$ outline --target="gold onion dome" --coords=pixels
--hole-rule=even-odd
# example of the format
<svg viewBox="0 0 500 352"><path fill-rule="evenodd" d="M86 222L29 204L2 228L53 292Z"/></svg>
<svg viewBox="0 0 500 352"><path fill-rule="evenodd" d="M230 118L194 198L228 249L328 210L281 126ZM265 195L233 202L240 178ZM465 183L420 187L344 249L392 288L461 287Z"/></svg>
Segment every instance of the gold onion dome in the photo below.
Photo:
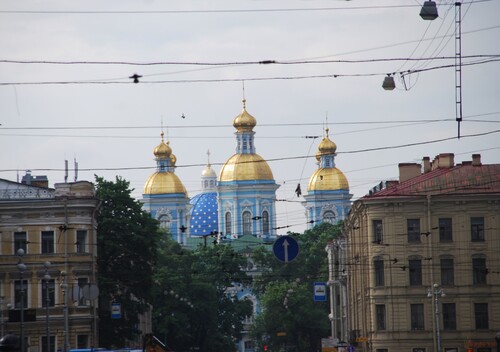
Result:
<svg viewBox="0 0 500 352"><path fill-rule="evenodd" d="M154 150L154 155L158 158L169 158L172 152L172 150L169 145L169 142L165 143L163 139L164 135L163 130L161 133L161 142Z"/></svg>
<svg viewBox="0 0 500 352"><path fill-rule="evenodd" d="M318 147L318 151L316 154L316 158L319 162L321 155L328 155L335 154L337 147L335 143L331 140L330 141L328 134L329 130L330 129L326 128L326 135L322 140Z"/></svg>
<svg viewBox="0 0 500 352"><path fill-rule="evenodd" d="M146 183L144 187L144 194L177 194L179 193L187 195L187 192L184 186L178 176L171 172L156 172L150 176Z"/></svg>
<svg viewBox="0 0 500 352"><path fill-rule="evenodd" d="M221 170L219 178L221 182L228 181L261 180L274 180L271 169L266 161L260 156L256 154L234 154L224 165Z"/></svg>
<svg viewBox="0 0 500 352"><path fill-rule="evenodd" d="M334 167L335 168L321 168L317 169L311 177L308 186L308 192L313 191L343 190L349 190L349 185L347 180L344 174L338 169Z"/></svg>
<svg viewBox="0 0 500 352"><path fill-rule="evenodd" d="M239 133L240 132L248 132L253 130L257 123L255 118L246 111L246 101L247 100L243 99L243 109L241 113L233 119L233 125Z"/></svg>
<svg viewBox="0 0 500 352"><path fill-rule="evenodd" d="M178 176L172 171L157 171L149 177L145 185L143 194L177 194L179 193L187 195L187 191ZM154 150L154 154L157 160L157 163L163 162L167 159L170 159L169 167L173 169L177 160L175 155L173 154L168 142L164 143L164 134L162 131L161 136L161 142Z"/></svg>

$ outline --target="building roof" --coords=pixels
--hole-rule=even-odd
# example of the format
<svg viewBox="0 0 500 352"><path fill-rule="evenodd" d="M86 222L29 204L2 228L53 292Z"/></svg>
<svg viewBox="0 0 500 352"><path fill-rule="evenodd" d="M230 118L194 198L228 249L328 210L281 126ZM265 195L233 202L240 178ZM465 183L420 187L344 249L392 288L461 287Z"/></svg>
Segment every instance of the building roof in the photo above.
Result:
<svg viewBox="0 0 500 352"><path fill-rule="evenodd" d="M437 167L431 170L410 178L402 182L396 181L388 181L379 191L378 189L366 196L362 199L372 199L390 197L428 195L451 195L500 193L500 164L483 165L479 162L465 162L461 164L454 165L452 164L447 167Z"/></svg>

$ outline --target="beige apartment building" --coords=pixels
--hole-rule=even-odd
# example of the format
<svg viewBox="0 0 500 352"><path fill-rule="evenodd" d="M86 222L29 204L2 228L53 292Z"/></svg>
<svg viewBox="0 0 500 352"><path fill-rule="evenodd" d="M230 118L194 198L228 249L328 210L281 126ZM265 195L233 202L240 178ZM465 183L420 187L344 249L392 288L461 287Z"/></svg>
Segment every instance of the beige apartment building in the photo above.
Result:
<svg viewBox="0 0 500 352"><path fill-rule="evenodd" d="M98 205L93 185L86 181L55 184L54 188L48 188L48 180L43 177L35 177L27 174L21 183L0 179L0 291L1 335L12 334L22 337L27 351L66 351L72 348L92 347L97 340L97 300L98 290L96 284L96 210Z"/></svg>
<svg viewBox="0 0 500 352"><path fill-rule="evenodd" d="M354 202L350 215L346 221L345 234L347 241L348 297L347 322L351 342L358 351L389 352L455 352L463 351L496 352L495 336L500 330L500 164L482 164L480 154L473 155L472 160L455 164L454 154L440 154L432 161L426 156L421 164L399 164L399 181L387 181L374 188L369 194Z"/></svg>

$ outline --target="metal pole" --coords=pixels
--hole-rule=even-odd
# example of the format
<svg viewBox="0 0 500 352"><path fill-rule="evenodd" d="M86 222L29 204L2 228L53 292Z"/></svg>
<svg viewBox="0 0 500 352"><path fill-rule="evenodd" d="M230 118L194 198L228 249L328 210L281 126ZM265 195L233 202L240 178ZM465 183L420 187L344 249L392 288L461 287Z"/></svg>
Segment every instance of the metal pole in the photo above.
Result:
<svg viewBox="0 0 500 352"><path fill-rule="evenodd" d="M61 285L63 296L63 302L64 324L64 337L63 352L67 352L69 348L69 343L68 334L69 328L68 315L67 294L67 287L68 289L67 281L67 277L66 279L67 274L64 270L61 274L63 277L63 282Z"/></svg>
<svg viewBox="0 0 500 352"><path fill-rule="evenodd" d="M441 339L439 317L439 296L440 294L443 298L445 295L444 291L438 284L434 284L432 288L429 289L428 293L428 297L432 297L434 308L434 318L435 332L436 348L436 352L441 352Z"/></svg>
<svg viewBox="0 0 500 352"><path fill-rule="evenodd" d="M47 338L46 345L47 347L46 352L51 352L51 348L50 337L49 315L50 298L49 293L49 286L51 277L48 271L49 267L50 267L51 263L47 261L47 262L44 263L45 270L44 281L45 285L46 305L46 340Z"/></svg>
<svg viewBox="0 0 500 352"><path fill-rule="evenodd" d="M19 270L20 276L20 342L21 352L25 352L24 329L24 293L23 276L25 269L26 271L26 266L23 261L23 257L25 252L21 247L17 252L19 258L19 262L17 265Z"/></svg>
<svg viewBox="0 0 500 352"><path fill-rule="evenodd" d="M1 320L1 337L5 336L4 335L4 298L5 298L4 296L0 296L0 302Z"/></svg>

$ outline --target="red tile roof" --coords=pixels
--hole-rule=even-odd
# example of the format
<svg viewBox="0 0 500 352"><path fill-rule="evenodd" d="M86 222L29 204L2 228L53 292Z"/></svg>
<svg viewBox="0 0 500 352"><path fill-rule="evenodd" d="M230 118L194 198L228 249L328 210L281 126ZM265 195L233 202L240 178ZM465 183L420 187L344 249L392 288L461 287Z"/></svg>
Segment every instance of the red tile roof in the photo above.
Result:
<svg viewBox="0 0 500 352"><path fill-rule="evenodd" d="M471 194L500 193L500 164L482 165L474 166L470 163L463 163L450 168L439 168L412 178L401 183L396 183L364 197L364 199L371 199L381 197L405 196L433 194Z"/></svg>

